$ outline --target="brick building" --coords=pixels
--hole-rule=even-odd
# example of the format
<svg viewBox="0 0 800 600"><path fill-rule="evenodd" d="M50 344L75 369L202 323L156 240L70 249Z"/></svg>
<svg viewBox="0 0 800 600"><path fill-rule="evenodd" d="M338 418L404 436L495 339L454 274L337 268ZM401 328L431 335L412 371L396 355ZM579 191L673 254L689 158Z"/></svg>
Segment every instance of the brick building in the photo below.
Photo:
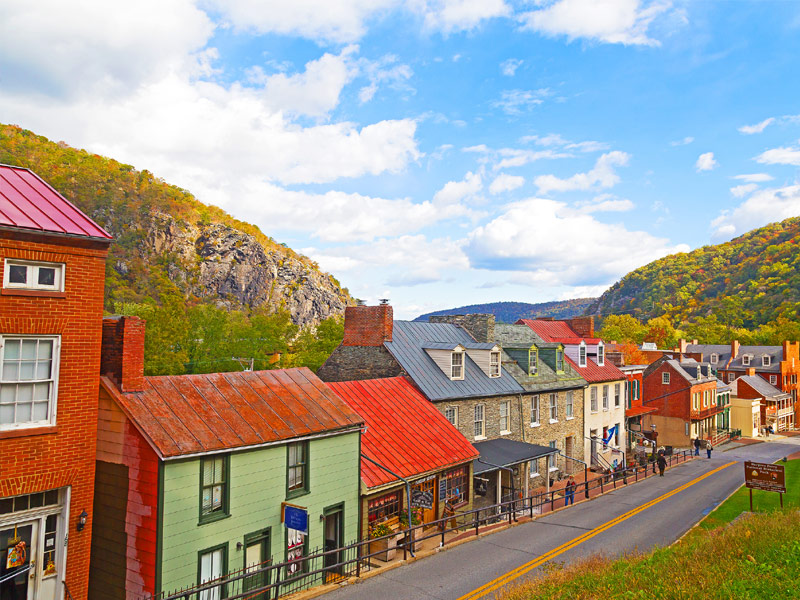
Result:
<svg viewBox="0 0 800 600"><path fill-rule="evenodd" d="M770 384L762 377L757 376L755 368L750 368L746 374L735 379L731 385L734 394L737 398L749 400L760 399L760 423L767 427L772 426L774 432L780 432L794 429L794 408L791 395Z"/></svg>
<svg viewBox="0 0 800 600"><path fill-rule="evenodd" d="M96 427L105 268L105 262L111 237L30 170L0 165L0 400L0 543L4 558L0 562L1 598L52 600L64 598L66 587L76 600L86 599L92 531Z"/></svg>

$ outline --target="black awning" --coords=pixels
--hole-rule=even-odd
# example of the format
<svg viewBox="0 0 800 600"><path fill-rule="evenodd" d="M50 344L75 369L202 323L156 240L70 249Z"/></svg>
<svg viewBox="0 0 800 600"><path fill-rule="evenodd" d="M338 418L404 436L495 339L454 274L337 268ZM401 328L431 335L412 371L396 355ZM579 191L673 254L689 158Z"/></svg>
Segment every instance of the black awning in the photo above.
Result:
<svg viewBox="0 0 800 600"><path fill-rule="evenodd" d="M495 470L499 467L509 467L523 462L558 453L557 449L549 447L506 439L495 439L478 442L473 444L480 454L480 458L473 460L473 467L475 475Z"/></svg>

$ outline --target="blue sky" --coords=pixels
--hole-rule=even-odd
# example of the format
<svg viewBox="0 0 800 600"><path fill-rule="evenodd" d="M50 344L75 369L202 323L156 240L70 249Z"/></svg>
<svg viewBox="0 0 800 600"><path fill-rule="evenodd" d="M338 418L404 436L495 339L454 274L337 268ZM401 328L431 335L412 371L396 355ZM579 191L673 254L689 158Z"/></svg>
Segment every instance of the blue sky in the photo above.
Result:
<svg viewBox="0 0 800 600"><path fill-rule="evenodd" d="M318 262L362 300L390 298L398 317L410 318L427 311L475 303L506 300L532 302L597 295L629 271L663 255L723 241L767 223L800 214L800 42L800 4L792 2L702 2L613 0L410 0L296 0L289 2L234 0L108 1L0 3L0 119L146 169L247 221Z"/></svg>

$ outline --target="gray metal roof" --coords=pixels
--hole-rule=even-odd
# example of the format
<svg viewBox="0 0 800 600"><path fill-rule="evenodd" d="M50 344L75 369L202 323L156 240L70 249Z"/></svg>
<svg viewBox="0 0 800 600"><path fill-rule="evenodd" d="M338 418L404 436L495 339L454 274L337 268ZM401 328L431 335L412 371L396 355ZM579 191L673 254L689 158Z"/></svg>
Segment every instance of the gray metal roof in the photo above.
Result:
<svg viewBox="0 0 800 600"><path fill-rule="evenodd" d="M472 445L480 452L480 457L472 462L475 475L496 470L497 466L508 467L527 461L557 453L558 449L504 438L476 442Z"/></svg>
<svg viewBox="0 0 800 600"><path fill-rule="evenodd" d="M790 397L790 394L783 392L771 384L763 378L757 375L751 376L745 375L739 377L730 384L734 394L738 394L738 386L740 382L746 383L758 393L765 397L774 400L778 400Z"/></svg>
<svg viewBox="0 0 800 600"><path fill-rule="evenodd" d="M737 357L731 360L731 345L687 344L687 352L702 352L704 360L709 361L712 353L719 354L718 362L713 365L717 369L745 371L752 367L759 371L780 373L780 363L783 357L783 346L750 346L740 345ZM762 357L765 353L771 357L769 366L762 366ZM750 356L750 365L743 364L742 358L745 354Z"/></svg>
<svg viewBox="0 0 800 600"><path fill-rule="evenodd" d="M451 380L436 364L424 349L434 343L459 344L475 347L476 343L466 330L451 324L422 322L394 321L393 338L392 342L384 342L385 346L427 398L432 401L448 399L505 395L523 393L523 389L509 373L501 367L501 377L490 377L477 366L467 354L465 358L465 371L463 380ZM482 344L487 350L495 344Z"/></svg>

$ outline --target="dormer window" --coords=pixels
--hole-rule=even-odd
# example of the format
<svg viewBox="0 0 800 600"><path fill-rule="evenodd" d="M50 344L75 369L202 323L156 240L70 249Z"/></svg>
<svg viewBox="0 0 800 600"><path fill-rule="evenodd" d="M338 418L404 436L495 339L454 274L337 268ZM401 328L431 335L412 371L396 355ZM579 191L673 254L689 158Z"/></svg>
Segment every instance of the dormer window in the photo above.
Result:
<svg viewBox="0 0 800 600"><path fill-rule="evenodd" d="M501 359L499 351L492 351L490 354L490 377L500 377L501 373Z"/></svg>
<svg viewBox="0 0 800 600"><path fill-rule="evenodd" d="M587 352L585 342L581 341L579 348L579 367L586 367L587 363Z"/></svg>
<svg viewBox="0 0 800 600"><path fill-rule="evenodd" d="M762 358L762 366L767 367L771 366L771 356L769 355L763 355Z"/></svg>
<svg viewBox="0 0 800 600"><path fill-rule="evenodd" d="M528 376L536 376L538 373L538 350L536 347L532 347L529 351L529 361Z"/></svg>
<svg viewBox="0 0 800 600"><path fill-rule="evenodd" d="M750 364L750 356L745 354L746 355L742 355L742 364L745 366L749 366Z"/></svg>
<svg viewBox="0 0 800 600"><path fill-rule="evenodd" d="M57 263L45 263L13 260L6 258L4 268L3 287L7 289L18 289L63 292L63 281L64 265Z"/></svg>
<svg viewBox="0 0 800 600"><path fill-rule="evenodd" d="M464 380L464 352L458 351L451 352L451 369L450 380Z"/></svg>
<svg viewBox="0 0 800 600"><path fill-rule="evenodd" d="M604 366L604 346L602 342L600 342L599 344L598 342L597 353L597 362L598 366Z"/></svg>
<svg viewBox="0 0 800 600"><path fill-rule="evenodd" d="M559 347L556 351L556 371L560 373L564 371L564 352L563 348Z"/></svg>
<svg viewBox="0 0 800 600"><path fill-rule="evenodd" d="M710 356L710 363L713 364L717 364L718 362L718 354L714 353L713 352Z"/></svg>

